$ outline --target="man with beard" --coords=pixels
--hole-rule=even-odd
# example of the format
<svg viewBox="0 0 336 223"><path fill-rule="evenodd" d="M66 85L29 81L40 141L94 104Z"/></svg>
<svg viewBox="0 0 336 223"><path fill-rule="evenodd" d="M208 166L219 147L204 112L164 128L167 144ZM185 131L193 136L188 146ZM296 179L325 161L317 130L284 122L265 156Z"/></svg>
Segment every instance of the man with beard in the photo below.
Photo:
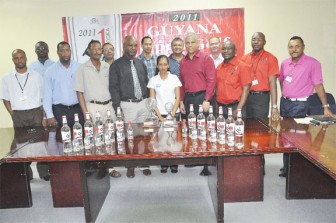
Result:
<svg viewBox="0 0 336 223"><path fill-rule="evenodd" d="M25 52L21 49L17 49L12 52L12 60L16 68L9 72L3 77L2 82L0 96L5 106L13 121L13 127L28 127L33 128L35 127L46 126L46 118L43 109L42 104L43 84L43 80L40 74L33 70L28 69L26 65L27 60ZM44 180L49 180L48 174L45 172L41 175L39 165L37 168L41 178L48 177ZM33 174L30 167L28 173L30 181L33 178Z"/></svg>

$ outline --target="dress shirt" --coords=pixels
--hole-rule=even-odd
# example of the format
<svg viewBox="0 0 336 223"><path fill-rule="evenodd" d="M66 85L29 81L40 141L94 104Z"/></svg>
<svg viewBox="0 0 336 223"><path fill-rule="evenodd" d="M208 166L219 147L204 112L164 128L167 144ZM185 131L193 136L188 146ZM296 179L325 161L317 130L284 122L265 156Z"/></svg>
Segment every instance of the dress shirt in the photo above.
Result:
<svg viewBox="0 0 336 223"><path fill-rule="evenodd" d="M39 60L37 60L35 61L28 66L30 68L28 69L34 70L40 74L42 76L44 75L48 67L52 65L53 63L54 65L54 61L53 61L49 59L47 59L44 63L43 65Z"/></svg>
<svg viewBox="0 0 336 223"><path fill-rule="evenodd" d="M113 63L110 68L109 75L109 88L113 104L114 109L120 106L120 101L125 101L129 99L136 99L134 92L133 76L132 75L130 58L124 55ZM145 64L140 60L136 58L131 58L134 62L134 66L135 66L141 87L142 97L146 98L149 96L147 87L148 81L147 70Z"/></svg>
<svg viewBox="0 0 336 223"><path fill-rule="evenodd" d="M144 63L146 66L147 67L148 79L153 78L151 77L155 76L156 72L157 60L157 55L153 54L152 55L149 59L146 58L143 52L137 57L137 58L144 62Z"/></svg>
<svg viewBox="0 0 336 223"><path fill-rule="evenodd" d="M180 75L180 79L182 84L181 91L181 100L183 100L185 92L196 92L206 90L205 99L209 100L213 97L216 84L216 72L215 68L214 63L210 56L198 50L191 60L188 55L181 60Z"/></svg>
<svg viewBox="0 0 336 223"><path fill-rule="evenodd" d="M5 100L10 101L12 110L27 110L40 107L42 104L43 84L43 80L41 76L36 71L28 69L26 73L22 74L18 74L15 69L6 74L3 78L1 88L1 93L0 98Z"/></svg>
<svg viewBox="0 0 336 223"><path fill-rule="evenodd" d="M62 65L60 61L58 61L49 67L46 72L44 76L44 82L43 105L44 109L48 118L54 117L52 109L53 104L71 105L78 104L78 101L76 93L73 89L74 81L75 83L76 72L78 68L79 64L75 61L71 60L70 64L68 68Z"/></svg>
<svg viewBox="0 0 336 223"><path fill-rule="evenodd" d="M78 67L76 74L75 81L73 89L79 92L83 92L86 103L90 101L97 101L104 102L110 100L111 98L109 90L109 69L110 65L103 61L101 61L99 72L92 63L90 59L88 61Z"/></svg>
<svg viewBox="0 0 336 223"><path fill-rule="evenodd" d="M173 54L172 53L169 57L169 69L172 75L173 74L174 74L178 76L179 78L180 74L180 62L182 61L178 61L173 58ZM183 58L182 59L185 57L182 53Z"/></svg>
<svg viewBox="0 0 336 223"><path fill-rule="evenodd" d="M279 74L279 67L277 58L270 53L266 51L263 50L254 55L253 51L246 55L241 58L242 61L252 66L251 72L251 76L252 80L257 80L258 84L252 84L250 88L250 91L270 91L269 77L274 75L278 76Z"/></svg>
<svg viewBox="0 0 336 223"><path fill-rule="evenodd" d="M225 104L229 104L235 101L240 101L243 86L251 83L250 68L249 66L235 57L231 61L226 64L224 63L220 64L217 70L217 95L216 100L220 103Z"/></svg>
<svg viewBox="0 0 336 223"><path fill-rule="evenodd" d="M224 59L221 53L220 53L218 57L215 59L213 57L211 53L210 56L213 60L216 68L217 68L219 64L223 62Z"/></svg>
<svg viewBox="0 0 336 223"><path fill-rule="evenodd" d="M307 97L313 94L315 85L323 83L322 74L321 63L314 58L303 54L299 60L296 64L292 63L291 57L283 61L281 65L280 72L279 80L281 81L283 86L282 91L282 95L289 98L300 98Z"/></svg>

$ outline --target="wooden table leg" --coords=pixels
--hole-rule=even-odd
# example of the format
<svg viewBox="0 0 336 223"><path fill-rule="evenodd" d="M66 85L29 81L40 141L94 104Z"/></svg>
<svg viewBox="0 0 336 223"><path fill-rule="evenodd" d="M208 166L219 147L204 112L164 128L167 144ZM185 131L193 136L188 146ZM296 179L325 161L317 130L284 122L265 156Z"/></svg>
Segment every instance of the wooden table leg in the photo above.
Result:
<svg viewBox="0 0 336 223"><path fill-rule="evenodd" d="M298 153L289 153L288 172L288 176L286 182L286 198L289 199L336 199L336 181L324 172L318 167L304 157Z"/></svg>
<svg viewBox="0 0 336 223"><path fill-rule="evenodd" d="M98 161L96 162L86 162L80 163L82 186L84 194L84 206L85 216L86 222L95 222L101 209L103 205L110 188L110 178L108 173L108 169L104 167L105 165Z"/></svg>
<svg viewBox="0 0 336 223"><path fill-rule="evenodd" d="M215 213L217 220L217 222L221 223L224 222L224 199L223 195L224 191L224 174L223 170L224 170L223 158L221 157L217 157L216 160L216 166L209 166L209 170L213 174L208 177L208 184L212 200Z"/></svg>
<svg viewBox="0 0 336 223"><path fill-rule="evenodd" d="M28 163L4 163L0 165L0 208L17 208L32 207L32 198L30 185L29 178L27 174L27 170L30 164Z"/></svg>

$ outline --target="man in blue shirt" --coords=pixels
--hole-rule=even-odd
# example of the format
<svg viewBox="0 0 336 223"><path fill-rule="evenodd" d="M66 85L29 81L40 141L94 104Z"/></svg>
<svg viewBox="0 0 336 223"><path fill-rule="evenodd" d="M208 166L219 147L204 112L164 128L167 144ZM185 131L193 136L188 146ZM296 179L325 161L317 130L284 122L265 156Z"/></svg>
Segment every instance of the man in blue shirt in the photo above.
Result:
<svg viewBox="0 0 336 223"><path fill-rule="evenodd" d="M76 73L77 69L79 65L76 61L71 60L71 52L70 45L66 42L62 42L58 43L57 48L57 53L59 57L59 60L48 68L44 76L44 82L43 105L46 113L47 121L47 126L62 126L62 116L66 114L68 125L71 126L74 124L74 114L77 113L79 117L79 120L83 127L84 121L84 117L81 110L76 93L73 89Z"/></svg>
<svg viewBox="0 0 336 223"><path fill-rule="evenodd" d="M142 38L141 42L141 46L143 50L142 52L137 58L144 62L144 63L146 66L147 67L148 79L151 79L156 73L157 55L153 54L152 53L152 38L148 36L146 36Z"/></svg>
<svg viewBox="0 0 336 223"><path fill-rule="evenodd" d="M37 72L41 75L43 76L45 73L48 67L52 65L55 62L51 60L50 60L48 55L49 51L47 43L43 42L44 41L40 41L35 44L35 52L37 55L38 59L29 65L29 69L35 70Z"/></svg>
<svg viewBox="0 0 336 223"><path fill-rule="evenodd" d="M171 43L171 48L173 52L169 57L169 68L171 73L177 75L179 78L180 74L180 63L181 61L184 57L183 51L184 49L184 41L179 37L177 37L173 39Z"/></svg>

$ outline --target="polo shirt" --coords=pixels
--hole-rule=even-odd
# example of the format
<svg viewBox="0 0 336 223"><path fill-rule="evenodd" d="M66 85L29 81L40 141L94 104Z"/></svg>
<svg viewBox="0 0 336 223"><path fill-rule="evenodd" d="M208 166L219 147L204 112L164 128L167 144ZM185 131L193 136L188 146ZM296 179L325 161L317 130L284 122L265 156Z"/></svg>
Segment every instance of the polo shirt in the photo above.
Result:
<svg viewBox="0 0 336 223"><path fill-rule="evenodd" d="M165 104L169 102L173 103L174 104L176 99L175 95L175 91L176 87L181 87L182 85L178 77L168 72L168 76L165 80L161 79L161 78L160 74L157 75L150 79L148 84L147 87L155 90L155 98L157 102L157 106L159 110L160 114L167 115L167 112L165 108ZM178 109L177 112L179 111Z"/></svg>
<svg viewBox="0 0 336 223"><path fill-rule="evenodd" d="M196 92L206 90L205 99L210 100L212 99L216 85L216 71L214 63L210 56L198 50L191 60L189 54L181 60L180 67L180 79L182 84L181 91L181 100L185 99L184 98L185 92Z"/></svg>
<svg viewBox="0 0 336 223"><path fill-rule="evenodd" d="M235 101L240 101L243 86L251 83L251 75L250 77L251 68L246 64L235 57L226 64L222 62L217 69L217 95L216 100L220 103L225 104L229 104Z"/></svg>
<svg viewBox="0 0 336 223"><path fill-rule="evenodd" d="M15 69L14 69L3 76L1 87L1 93L0 98L5 100L10 101L12 110L27 110L40 107L42 104L43 84L43 80L40 74L33 70L28 69L26 73L22 74L17 73Z"/></svg>
<svg viewBox="0 0 336 223"><path fill-rule="evenodd" d="M274 75L278 76L279 74L279 68L278 61L276 57L270 53L264 50L263 50L254 55L253 51L250 53L242 57L241 60L246 63L250 65L251 65L251 77L252 81L257 79L258 83L259 84L252 84L250 88L250 91L270 91L270 87L269 78L270 77Z"/></svg>
<svg viewBox="0 0 336 223"><path fill-rule="evenodd" d="M291 58L284 60L281 65L279 79L282 84L282 96L290 98L298 98L307 97L313 94L315 85L323 83L322 74L322 70L320 62L314 58L303 54L302 55L296 64L293 63Z"/></svg>
<svg viewBox="0 0 336 223"><path fill-rule="evenodd" d="M110 65L102 60L99 72L92 63L90 59L82 65L77 69L75 81L73 88L74 90L79 92L83 92L86 103L93 100L102 102L110 100L111 98L109 90L109 69Z"/></svg>

